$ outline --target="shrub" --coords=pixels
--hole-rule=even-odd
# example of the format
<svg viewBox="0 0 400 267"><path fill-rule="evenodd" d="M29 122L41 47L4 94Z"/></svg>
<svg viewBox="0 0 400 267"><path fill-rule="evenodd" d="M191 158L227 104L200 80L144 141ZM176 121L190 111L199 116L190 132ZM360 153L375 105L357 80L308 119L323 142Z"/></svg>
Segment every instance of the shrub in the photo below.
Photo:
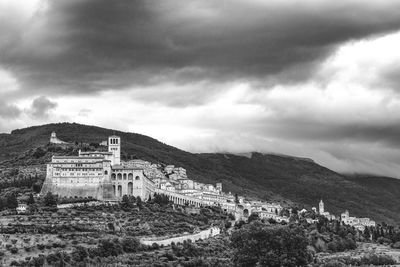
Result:
<svg viewBox="0 0 400 267"><path fill-rule="evenodd" d="M81 262L88 256L88 252L85 248L81 246L77 246L73 252L71 256L72 256L72 260L74 260L76 262Z"/></svg>
<svg viewBox="0 0 400 267"><path fill-rule="evenodd" d="M102 240L101 240L98 246L98 255L102 257L115 256L117 256L123 252L122 246L117 239L110 240L104 239Z"/></svg>
<svg viewBox="0 0 400 267"><path fill-rule="evenodd" d="M10 250L11 253L13 254L17 254L18 252L18 248L16 247L12 247Z"/></svg>
<svg viewBox="0 0 400 267"><path fill-rule="evenodd" d="M124 238L122 242L122 247L124 251L128 253L133 252L135 252L139 250L140 246L140 241L138 239L134 238Z"/></svg>
<svg viewBox="0 0 400 267"><path fill-rule="evenodd" d="M364 265L371 265L369 264L376 265L392 265L396 264L396 261L391 257L387 255L379 255L374 254L366 256L365 256L361 258L361 263Z"/></svg>

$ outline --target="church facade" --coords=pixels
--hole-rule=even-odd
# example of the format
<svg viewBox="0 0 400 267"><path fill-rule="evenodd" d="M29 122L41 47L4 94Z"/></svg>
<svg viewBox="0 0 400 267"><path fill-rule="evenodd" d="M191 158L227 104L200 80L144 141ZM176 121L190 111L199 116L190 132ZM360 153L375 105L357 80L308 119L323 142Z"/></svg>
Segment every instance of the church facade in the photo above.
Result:
<svg viewBox="0 0 400 267"><path fill-rule="evenodd" d="M144 175L143 169L139 168L122 165L120 160L121 150L121 139L117 136L110 136L108 139L108 152L99 151L81 152L76 156L53 156L51 161L47 166L46 178L42 188L41 194L44 195L50 192L61 197L91 197L98 200L117 200L121 199L123 195L128 195L139 196L143 199L147 199L154 191L154 183ZM55 133L52 133L50 141L54 140Z"/></svg>

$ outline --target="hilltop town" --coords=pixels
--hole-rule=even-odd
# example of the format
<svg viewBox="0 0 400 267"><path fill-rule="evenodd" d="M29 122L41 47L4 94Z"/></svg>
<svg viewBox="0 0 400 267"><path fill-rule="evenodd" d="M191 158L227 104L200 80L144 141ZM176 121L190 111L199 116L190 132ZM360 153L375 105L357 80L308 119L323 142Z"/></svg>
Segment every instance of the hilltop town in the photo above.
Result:
<svg viewBox="0 0 400 267"><path fill-rule="evenodd" d="M109 137L107 141L102 141L99 145L107 148L107 151L93 151L79 152L77 156L53 156L51 163L47 164L46 178L40 195L44 195L49 192L64 198L89 197L101 201L121 201L124 195L138 197L146 201L156 194L166 195L171 202L194 209L203 206L219 206L224 212L234 215L236 220L246 219L252 214L256 214L262 219L272 219L278 222L288 222L293 209L288 208L288 213L283 213L283 207L278 203L269 203L265 201L253 200L246 200L245 196L234 195L230 192L224 192L222 183L208 184L197 182L189 178L184 168L172 165L157 164L139 159L121 161L121 137L113 135ZM377 224L369 218L350 217L347 210L337 217L325 210L322 199L319 204L319 209L312 208L313 214L318 214L330 220L339 220L344 224L354 227L363 232L366 227L373 227ZM71 145L71 143L65 142L56 137L56 133L52 132L50 139L51 144L63 146ZM309 223L313 222L312 215L305 218ZM298 213L305 214L310 212L304 209Z"/></svg>
<svg viewBox="0 0 400 267"><path fill-rule="evenodd" d="M384 250L400 247L399 229L384 223L379 224L365 216L361 218L350 216L348 210L336 217L337 209L332 212L332 198L322 198L316 208L297 203L274 201L244 193L230 192L229 183L212 175L207 179L199 180L192 170L184 167L175 161L142 159L133 149L128 150L126 146L132 146L128 136L110 131L99 138L94 134L83 142L71 135L62 134L68 142L57 137L56 130L45 130L45 138L37 148L27 150L16 157L2 163L2 183L0 231L3 235L0 239L0 263L4 265L39 265L66 262L75 266L79 262L90 264L120 264L146 266L157 264L167 264L187 266L231 266L246 254L237 250L237 246L244 248L248 246L265 247L265 239L260 239L257 244L240 244L259 236L260 231L278 240L287 239L288 245L302 240L303 244L290 249L301 249L300 258L305 262L315 261L313 266L321 266L332 261L331 256L339 257L340 252L355 254L349 260L341 259L347 263L361 262L365 263L384 262L388 264L395 262L391 257L370 255L370 251L379 243ZM302 159L284 158L291 164L316 164ZM245 236L253 231L256 235L250 238ZM356 249L363 250L368 244L372 246L364 252ZM198 264L207 257L205 265Z"/></svg>

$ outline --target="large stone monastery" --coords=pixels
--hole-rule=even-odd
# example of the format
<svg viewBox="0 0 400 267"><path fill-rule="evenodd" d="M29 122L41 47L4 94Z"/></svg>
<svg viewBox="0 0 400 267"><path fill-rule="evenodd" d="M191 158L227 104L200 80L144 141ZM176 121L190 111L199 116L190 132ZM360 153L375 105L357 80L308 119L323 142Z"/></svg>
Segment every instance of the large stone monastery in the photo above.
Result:
<svg viewBox="0 0 400 267"><path fill-rule="evenodd" d="M215 185L199 183L188 178L184 168L168 165L154 164L141 160L121 161L121 139L117 136L110 136L107 142L101 142L108 146L108 151L99 151L81 152L76 156L53 156L51 163L47 164L47 173L41 194L53 193L61 197L91 197L98 200L107 201L119 200L125 195L139 197L144 200L155 193L161 193L169 196L171 200L179 204L189 204L194 206L224 204L232 203L234 207L234 195L222 193L222 184L218 183ZM61 146L70 144L59 139L53 131L50 139L50 143Z"/></svg>
<svg viewBox="0 0 400 267"><path fill-rule="evenodd" d="M49 191L62 197L91 197L98 200L117 200L124 195L130 195L139 196L144 199L148 198L150 194L154 192L154 184L144 174L143 169L125 164L121 164L120 156L121 152L121 141L119 136L110 136L108 139L108 152L95 151L89 152L81 152L76 156L53 156L51 163L47 164L47 175L41 193L44 194ZM57 139L55 133L52 133L50 142L57 144L65 144L61 140Z"/></svg>

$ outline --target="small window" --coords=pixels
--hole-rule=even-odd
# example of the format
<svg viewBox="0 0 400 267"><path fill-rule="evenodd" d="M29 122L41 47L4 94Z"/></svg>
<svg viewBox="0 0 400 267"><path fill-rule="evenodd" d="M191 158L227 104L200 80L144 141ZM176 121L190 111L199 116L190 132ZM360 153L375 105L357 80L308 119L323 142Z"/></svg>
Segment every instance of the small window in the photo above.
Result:
<svg viewBox="0 0 400 267"><path fill-rule="evenodd" d="M140 180L140 178L141 177L137 176L136 175L135 180Z"/></svg>

